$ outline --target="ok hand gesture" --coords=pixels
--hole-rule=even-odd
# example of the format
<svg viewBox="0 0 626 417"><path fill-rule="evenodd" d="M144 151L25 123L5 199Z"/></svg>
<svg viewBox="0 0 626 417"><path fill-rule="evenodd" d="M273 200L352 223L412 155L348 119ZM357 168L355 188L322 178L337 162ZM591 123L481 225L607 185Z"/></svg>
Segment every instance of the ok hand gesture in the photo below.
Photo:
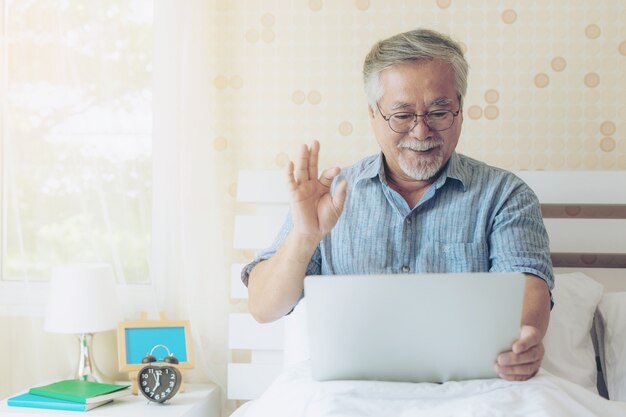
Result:
<svg viewBox="0 0 626 417"><path fill-rule="evenodd" d="M325 170L318 179L318 159L320 146L318 141L314 141L310 147L303 144L295 171L294 170L294 163L290 161L287 172L287 180L291 196L291 207L294 231L303 237L321 240L335 225L343 210L347 192L347 182L343 181L337 185L334 197L330 193L330 187L334 178L341 172L338 167Z"/></svg>

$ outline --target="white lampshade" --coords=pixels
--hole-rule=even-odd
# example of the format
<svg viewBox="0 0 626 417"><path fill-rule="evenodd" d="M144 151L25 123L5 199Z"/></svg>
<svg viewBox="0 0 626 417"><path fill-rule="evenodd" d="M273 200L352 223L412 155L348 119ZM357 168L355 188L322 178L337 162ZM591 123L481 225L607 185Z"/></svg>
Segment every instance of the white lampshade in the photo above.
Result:
<svg viewBox="0 0 626 417"><path fill-rule="evenodd" d="M116 292L115 281L111 266L107 264L77 264L54 269L51 277L49 298L44 325L46 331L57 333L72 333L77 334L101 332L116 328L118 322L122 319Z"/></svg>

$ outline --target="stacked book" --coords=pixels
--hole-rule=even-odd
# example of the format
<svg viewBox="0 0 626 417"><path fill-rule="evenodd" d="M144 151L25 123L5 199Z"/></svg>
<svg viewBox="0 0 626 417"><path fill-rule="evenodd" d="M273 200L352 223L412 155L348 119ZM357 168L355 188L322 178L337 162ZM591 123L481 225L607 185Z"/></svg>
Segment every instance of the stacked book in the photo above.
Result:
<svg viewBox="0 0 626 417"><path fill-rule="evenodd" d="M9 406L52 409L79 411L86 411L108 403L112 401L116 398L131 394L130 385L109 384L78 380L63 380L48 385L31 388L28 392L8 399L7 403Z"/></svg>

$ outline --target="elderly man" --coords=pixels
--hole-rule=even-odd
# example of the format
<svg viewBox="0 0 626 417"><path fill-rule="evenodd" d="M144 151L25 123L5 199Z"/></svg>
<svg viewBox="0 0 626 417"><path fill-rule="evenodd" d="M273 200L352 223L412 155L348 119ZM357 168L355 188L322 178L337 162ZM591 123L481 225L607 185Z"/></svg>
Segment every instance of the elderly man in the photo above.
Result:
<svg viewBox="0 0 626 417"><path fill-rule="evenodd" d="M550 290L554 282L548 247L548 240L536 196L520 179L507 171L490 166L455 152L463 121L462 106L467 87L468 65L458 44L446 36L430 30L419 29L399 34L375 44L365 59L363 70L365 90L369 101L368 111L373 131L382 152L344 169L332 168L318 175L319 142L303 146L296 164L289 163L287 180L291 193L290 215L272 246L258 255L242 272L242 278L249 290L249 309L259 322L273 321L290 312L302 295L305 275L338 274L510 271L527 273L520 337L508 351L498 356L495 366L500 377L509 380L526 380L537 373L544 353L542 341L548 325L551 302Z"/></svg>

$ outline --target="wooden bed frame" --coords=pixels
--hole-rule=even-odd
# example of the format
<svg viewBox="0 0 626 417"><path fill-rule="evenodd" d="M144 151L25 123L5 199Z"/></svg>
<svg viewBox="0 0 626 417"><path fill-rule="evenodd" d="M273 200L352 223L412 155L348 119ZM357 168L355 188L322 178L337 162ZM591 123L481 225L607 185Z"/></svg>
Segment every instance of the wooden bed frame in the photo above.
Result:
<svg viewBox="0 0 626 417"><path fill-rule="evenodd" d="M602 283L607 292L626 291L626 171L520 171L515 173L529 184L538 196L542 204L542 210L551 242L550 246L555 273L581 271ZM259 324L247 313L231 313L229 321L229 346L231 353L243 351L249 360L232 361L228 366L227 398L235 400L248 400L258 398L282 370L284 319L268 324ZM270 245L282 223L288 210L288 200L284 171L241 171L238 180L237 199L238 203L234 234L234 248L240 259L247 259L250 252ZM247 290L240 281L240 272L245 263L232 264L231 285L231 299L247 299Z"/></svg>

